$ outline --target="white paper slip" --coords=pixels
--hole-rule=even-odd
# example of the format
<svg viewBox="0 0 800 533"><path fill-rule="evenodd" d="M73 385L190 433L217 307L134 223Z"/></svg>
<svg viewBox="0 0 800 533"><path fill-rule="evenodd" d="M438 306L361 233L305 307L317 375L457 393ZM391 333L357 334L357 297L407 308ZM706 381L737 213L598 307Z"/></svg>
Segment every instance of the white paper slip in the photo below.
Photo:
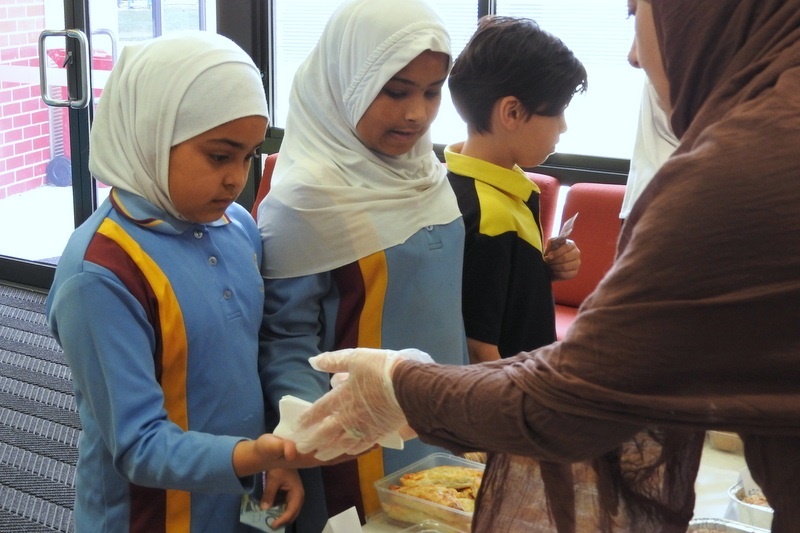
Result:
<svg viewBox="0 0 800 533"><path fill-rule="evenodd" d="M558 235L550 240L550 249L554 250L566 243L566 241L573 229L575 221L579 213L575 213L571 218L565 221Z"/></svg>
<svg viewBox="0 0 800 533"><path fill-rule="evenodd" d="M295 431L297 426L298 419L312 404L309 402L290 395L287 395L282 397L279 403L280 421L272 434L282 438L290 439ZM400 450L404 449L404 442L399 433L394 433L381 439L378 443L383 447Z"/></svg>
<svg viewBox="0 0 800 533"><path fill-rule="evenodd" d="M293 434L296 428L297 422L300 417L311 404L311 403L296 397L289 395L282 397L279 403L279 409L280 419L279 423L274 430L273 434L282 438L290 438Z"/></svg>
<svg viewBox="0 0 800 533"><path fill-rule="evenodd" d="M351 507L343 512L330 518L323 529L322 533L351 533L357 531L361 531L361 525L359 517L355 507Z"/></svg>

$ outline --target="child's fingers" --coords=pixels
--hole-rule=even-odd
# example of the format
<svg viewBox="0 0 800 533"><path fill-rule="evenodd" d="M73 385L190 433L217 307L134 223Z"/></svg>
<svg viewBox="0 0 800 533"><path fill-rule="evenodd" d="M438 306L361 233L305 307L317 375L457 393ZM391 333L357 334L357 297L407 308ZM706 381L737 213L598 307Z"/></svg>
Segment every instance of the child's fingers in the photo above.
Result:
<svg viewBox="0 0 800 533"><path fill-rule="evenodd" d="M288 524L298 516L304 500L304 494L296 491L289 491L286 495L286 506L284 511L272 524L273 529L277 529Z"/></svg>
<svg viewBox="0 0 800 533"><path fill-rule="evenodd" d="M272 507L276 499L277 494L281 487L281 482L275 479L275 476L271 476L266 472L265 478L263 494L261 498L261 508L267 508Z"/></svg>

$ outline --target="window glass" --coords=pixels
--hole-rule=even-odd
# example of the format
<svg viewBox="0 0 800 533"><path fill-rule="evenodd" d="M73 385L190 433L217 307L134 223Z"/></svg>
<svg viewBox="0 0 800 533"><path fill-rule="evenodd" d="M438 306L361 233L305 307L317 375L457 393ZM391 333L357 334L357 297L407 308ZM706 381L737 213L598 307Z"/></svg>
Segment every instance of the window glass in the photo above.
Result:
<svg viewBox="0 0 800 533"><path fill-rule="evenodd" d="M454 60L464 47L477 27L478 13L478 5L476 1L471 4L462 0L429 0L443 18L451 38L451 46ZM445 83L442 95L442 101L438 117L431 127L431 132L434 143L447 144L462 140L466 137L466 127L453 106L449 92Z"/></svg>
<svg viewBox="0 0 800 533"><path fill-rule="evenodd" d="M84 216L83 207L76 203L73 187L85 190L87 177L73 174L73 167L80 166L80 156L73 152L72 136L79 127L71 123L69 107L50 107L43 102L38 67L41 62L46 72L46 95L55 100L67 100L67 58L66 39L49 35L42 44L43 58L38 58L38 39L41 31L63 29L65 22L65 6L71 10L73 2L47 0L42 2L2 2L0 17L2 52L0 56L0 154L0 256L52 264L56 263L74 227L75 220ZM216 30L216 3L211 0L86 0L91 25L91 84L95 105L99 100L112 67L125 45L163 34L188 29ZM99 204L111 189L99 184L96 190ZM88 151L80 150L84 159Z"/></svg>
<svg viewBox="0 0 800 533"><path fill-rule="evenodd" d="M628 64L627 55L633 35L633 19L627 17L627 4L622 0L497 0L497 14L534 18L545 29L559 36L583 62L588 71L589 89L586 94L576 96L567 111L568 132L562 136L557 150L562 153L628 159L632 148L643 80L642 73ZM314 46L328 19L341 2L337 0L306 0L302 2L275 0L276 27L275 32L275 98L272 124L280 128L285 126L290 87L296 69ZM454 57L460 52L476 28L478 3L461 0L429 0L443 18L450 33ZM461 140L466 136L465 126L455 111L445 86L440 113L432 128L433 142L445 144Z"/></svg>
<svg viewBox="0 0 800 533"><path fill-rule="evenodd" d="M314 47L331 15L340 4L341 0L304 0L300 2L292 0L274 0L274 11L276 22L273 26L275 30L274 95L275 100L271 120L272 125L281 128L285 127L291 84L297 69Z"/></svg>
<svg viewBox="0 0 800 533"><path fill-rule="evenodd" d="M537 21L541 27L562 39L583 63L588 73L588 91L575 96L566 113L568 131L563 135L557 148L560 153L587 155L628 159L632 149L644 77L641 71L630 66L626 58L633 38L633 18L627 16L627 3L621 0L513 0L497 0L497 14L528 17Z"/></svg>

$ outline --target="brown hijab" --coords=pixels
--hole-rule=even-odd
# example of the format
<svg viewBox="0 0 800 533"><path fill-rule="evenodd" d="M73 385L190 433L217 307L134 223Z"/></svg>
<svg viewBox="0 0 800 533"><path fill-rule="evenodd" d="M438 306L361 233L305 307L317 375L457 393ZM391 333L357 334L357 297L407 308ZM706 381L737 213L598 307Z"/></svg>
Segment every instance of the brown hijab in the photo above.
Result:
<svg viewBox="0 0 800 533"><path fill-rule="evenodd" d="M637 203L622 232L616 264L584 306L562 342L494 364L465 369L441 369L399 365L394 377L398 400L421 438L457 449L483 449L517 455L491 455L472 531L580 531L685 532L694 506L694 484L706 428L736 431L744 438L747 464L774 509L773 532L796 531L800 520L800 266L800 0L652 0L654 15L674 108L671 125L682 142ZM435 409L423 396L450 387L453 393L437 395ZM539 466L538 460L561 462L560 467ZM453 410L469 413L452 421Z"/></svg>

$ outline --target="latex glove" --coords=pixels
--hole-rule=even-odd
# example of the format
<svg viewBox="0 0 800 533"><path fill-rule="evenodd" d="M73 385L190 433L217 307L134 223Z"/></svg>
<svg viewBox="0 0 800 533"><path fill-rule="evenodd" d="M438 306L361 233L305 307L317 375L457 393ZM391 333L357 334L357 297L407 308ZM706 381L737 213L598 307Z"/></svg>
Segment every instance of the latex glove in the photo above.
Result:
<svg viewBox="0 0 800 533"><path fill-rule="evenodd" d="M342 384L346 382L350 374L346 372L339 372L341 373L336 373L332 376L330 380L331 388L335 388Z"/></svg>
<svg viewBox="0 0 800 533"><path fill-rule="evenodd" d="M327 460L343 454L357 455L372 448L382 437L407 426L405 417L396 399L391 379L391 371L398 360L411 360L428 363L434 361L425 353L411 348L399 351L361 348L356 348L323 353L308 360L316 370L334 373L348 372L348 377L312 405L299 419L297 430L294 436L298 451L305 454L316 450L315 457L320 460Z"/></svg>

